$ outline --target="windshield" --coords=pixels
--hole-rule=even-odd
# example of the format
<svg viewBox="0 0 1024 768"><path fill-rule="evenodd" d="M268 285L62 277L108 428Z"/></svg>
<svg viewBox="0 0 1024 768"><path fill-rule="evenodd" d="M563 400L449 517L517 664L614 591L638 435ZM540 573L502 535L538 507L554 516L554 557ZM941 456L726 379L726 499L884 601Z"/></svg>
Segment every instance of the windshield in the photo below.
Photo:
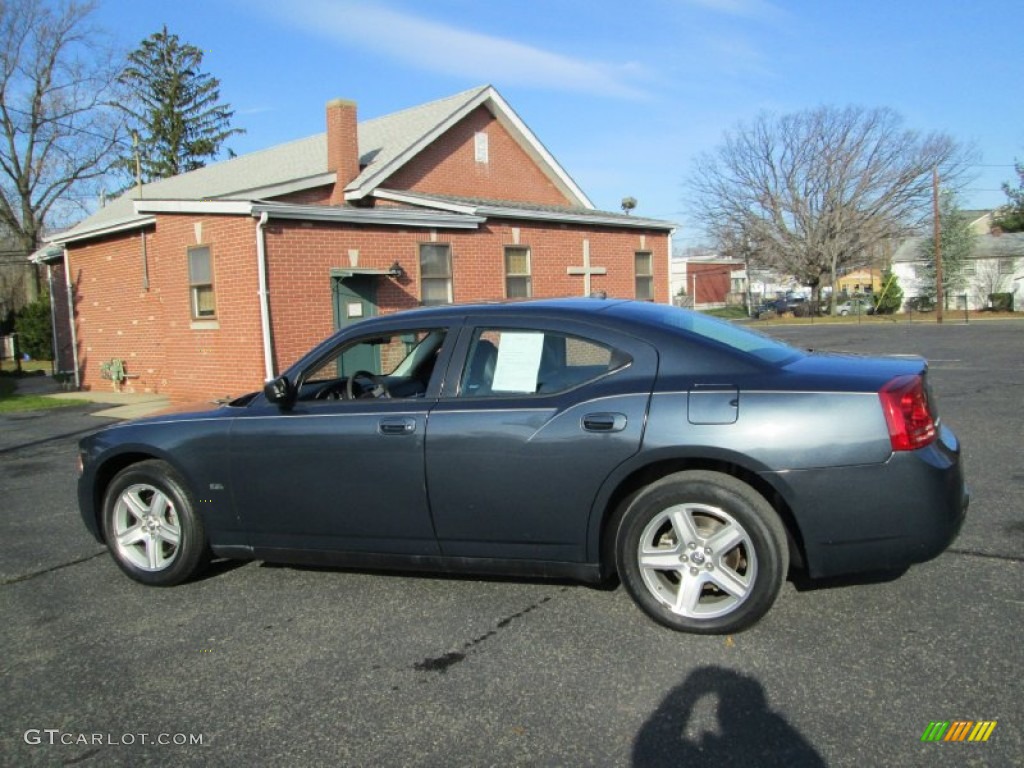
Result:
<svg viewBox="0 0 1024 768"><path fill-rule="evenodd" d="M630 314L661 325L679 329L730 348L736 351L751 355L767 363L782 364L802 355L800 351L782 342L740 325L669 305L647 304L632 304L629 309Z"/></svg>

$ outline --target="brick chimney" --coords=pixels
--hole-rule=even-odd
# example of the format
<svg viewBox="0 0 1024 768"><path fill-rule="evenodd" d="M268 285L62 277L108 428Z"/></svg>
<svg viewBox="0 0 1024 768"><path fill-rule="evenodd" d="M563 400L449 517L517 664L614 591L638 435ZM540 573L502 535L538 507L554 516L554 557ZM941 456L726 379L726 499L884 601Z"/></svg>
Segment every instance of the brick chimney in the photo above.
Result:
<svg viewBox="0 0 1024 768"><path fill-rule="evenodd" d="M327 172L336 172L337 178L330 199L330 205L340 205L344 203L344 189L360 173L357 125L357 111L355 102L343 99L333 99L326 104L327 143Z"/></svg>

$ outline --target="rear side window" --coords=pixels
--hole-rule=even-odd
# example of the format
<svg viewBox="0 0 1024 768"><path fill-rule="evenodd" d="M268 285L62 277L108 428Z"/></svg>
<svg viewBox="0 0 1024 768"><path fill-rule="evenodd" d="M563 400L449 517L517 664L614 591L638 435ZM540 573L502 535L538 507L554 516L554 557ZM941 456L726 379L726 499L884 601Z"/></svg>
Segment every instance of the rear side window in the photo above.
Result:
<svg viewBox="0 0 1024 768"><path fill-rule="evenodd" d="M570 335L539 330L494 328L480 330L474 335L459 391L461 397L541 395L561 392L594 380L629 363L630 359L626 354L599 342Z"/></svg>
<svg viewBox="0 0 1024 768"><path fill-rule="evenodd" d="M630 305L629 312L631 316L641 317L646 321L677 329L738 352L748 354L766 363L781 365L801 356L802 352L782 342L742 326L698 313L668 305L648 304Z"/></svg>

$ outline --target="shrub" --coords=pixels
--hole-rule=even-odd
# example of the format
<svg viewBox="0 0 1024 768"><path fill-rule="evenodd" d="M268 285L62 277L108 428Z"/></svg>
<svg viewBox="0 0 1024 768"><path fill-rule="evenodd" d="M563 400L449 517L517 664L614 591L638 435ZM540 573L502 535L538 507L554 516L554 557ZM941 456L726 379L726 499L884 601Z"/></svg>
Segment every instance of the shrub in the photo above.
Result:
<svg viewBox="0 0 1024 768"><path fill-rule="evenodd" d="M18 335L18 345L20 352L26 353L34 359L49 360L52 356L52 328L50 304L48 298L42 298L24 307L17 315L15 322L15 330Z"/></svg>
<svg viewBox="0 0 1024 768"><path fill-rule="evenodd" d="M989 306L992 311L1003 311L1012 312L1014 308L1014 297L1013 293L992 293L988 295L989 302Z"/></svg>

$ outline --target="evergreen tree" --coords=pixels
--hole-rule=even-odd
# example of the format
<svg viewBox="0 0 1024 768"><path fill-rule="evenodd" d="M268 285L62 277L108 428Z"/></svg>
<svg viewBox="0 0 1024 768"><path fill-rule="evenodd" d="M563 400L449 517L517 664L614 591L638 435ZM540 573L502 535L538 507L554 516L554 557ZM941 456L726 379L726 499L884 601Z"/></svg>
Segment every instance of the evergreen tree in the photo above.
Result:
<svg viewBox="0 0 1024 768"><path fill-rule="evenodd" d="M954 194L945 191L940 198L939 214L944 296L948 297L961 292L966 284L963 269L966 262L972 255L977 236L971 228L970 218L959 208ZM923 267L918 270L919 286L918 294L933 303L936 296L936 265L934 236L929 235L924 238L919 250L919 255L924 261Z"/></svg>
<svg viewBox="0 0 1024 768"><path fill-rule="evenodd" d="M890 266L883 270L881 278L882 289L873 295L875 306L876 314L891 314L899 310L903 302L903 290L900 285L897 277Z"/></svg>
<svg viewBox="0 0 1024 768"><path fill-rule="evenodd" d="M1012 188L1009 183L1004 183L1002 187L1008 199L1008 203L1000 209L994 219L994 224L999 226L1004 232L1024 232L1024 162L1017 162L1014 167L1019 178L1019 183L1016 189Z"/></svg>
<svg viewBox="0 0 1024 768"><path fill-rule="evenodd" d="M137 136L142 178L143 182L172 176L200 168L216 157L224 141L232 135L244 133L242 129L229 127L234 113L230 106L220 102L220 80L200 70L204 52L194 45L183 43L164 26L161 31L153 34L128 56L128 64L121 77L121 82L130 89L129 102L125 107ZM125 157L125 166L135 175L135 158Z"/></svg>

